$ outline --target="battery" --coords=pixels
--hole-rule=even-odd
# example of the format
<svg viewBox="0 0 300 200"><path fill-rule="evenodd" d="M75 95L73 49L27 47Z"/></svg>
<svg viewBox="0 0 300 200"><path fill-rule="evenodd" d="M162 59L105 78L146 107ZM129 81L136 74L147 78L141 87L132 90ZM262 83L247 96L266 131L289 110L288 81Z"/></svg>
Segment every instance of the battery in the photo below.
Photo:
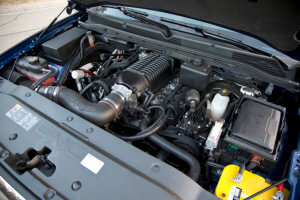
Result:
<svg viewBox="0 0 300 200"><path fill-rule="evenodd" d="M271 185L271 184L267 182L264 178L256 174L250 172L246 170L243 171L242 178L240 183L236 183L236 182L232 180L239 172L239 166L235 165L227 165L223 170L223 171L215 191L215 195L220 198L225 200L241 200L246 198L262 190ZM272 200L272 196L275 195L278 189L279 188L275 187L253 198L253 200ZM283 190L284 196L284 200L288 200L289 192L285 187Z"/></svg>

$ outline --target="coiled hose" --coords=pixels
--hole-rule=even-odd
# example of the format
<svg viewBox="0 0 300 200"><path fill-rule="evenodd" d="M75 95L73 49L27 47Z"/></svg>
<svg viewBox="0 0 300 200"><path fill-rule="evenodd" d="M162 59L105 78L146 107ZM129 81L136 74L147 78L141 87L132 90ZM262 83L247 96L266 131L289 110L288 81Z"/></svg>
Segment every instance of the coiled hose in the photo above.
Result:
<svg viewBox="0 0 300 200"><path fill-rule="evenodd" d="M150 126L146 128L143 128L143 130L137 134L133 136L126 136L114 134L116 135L120 138L127 141L135 141L143 139L150 136L150 135L154 134L161 128L162 128L168 118L170 111L168 110L165 114L165 110L163 107L159 106L152 106L148 108L149 110L154 109L160 109L162 112L161 116Z"/></svg>
<svg viewBox="0 0 300 200"><path fill-rule="evenodd" d="M106 83L100 80L95 80L97 81L94 81L90 83L86 86L84 88L80 93L81 96L89 89L94 85L97 84L95 85L100 85L104 90L106 94L109 94L110 92L110 90Z"/></svg>

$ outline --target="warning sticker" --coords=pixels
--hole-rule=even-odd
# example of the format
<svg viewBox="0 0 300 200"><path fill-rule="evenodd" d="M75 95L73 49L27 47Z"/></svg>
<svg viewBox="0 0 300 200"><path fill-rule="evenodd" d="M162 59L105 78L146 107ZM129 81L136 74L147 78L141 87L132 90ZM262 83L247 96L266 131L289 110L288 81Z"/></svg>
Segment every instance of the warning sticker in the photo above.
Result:
<svg viewBox="0 0 300 200"><path fill-rule="evenodd" d="M238 186L233 185L231 188L229 195L228 200L240 200L241 195L242 191L242 189L237 187Z"/></svg>
<svg viewBox="0 0 300 200"><path fill-rule="evenodd" d="M82 165L94 173L97 174L103 166L104 164L104 162L103 162L94 156L88 153L85 157L81 162L81 166Z"/></svg>
<svg viewBox="0 0 300 200"><path fill-rule="evenodd" d="M27 131L29 131L33 126L39 122L39 119L35 116L20 105L18 104L15 105L15 106L6 113L6 116L19 125Z"/></svg>

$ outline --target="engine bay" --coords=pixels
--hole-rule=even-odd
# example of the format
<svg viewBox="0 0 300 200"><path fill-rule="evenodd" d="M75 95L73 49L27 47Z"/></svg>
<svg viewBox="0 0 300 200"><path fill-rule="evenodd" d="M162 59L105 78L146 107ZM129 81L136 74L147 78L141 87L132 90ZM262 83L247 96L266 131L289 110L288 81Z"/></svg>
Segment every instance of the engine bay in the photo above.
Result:
<svg viewBox="0 0 300 200"><path fill-rule="evenodd" d="M231 195L233 184L240 184L241 189L249 192L243 198L249 197L251 192L255 193L249 184L241 184L242 179L246 181L248 177L262 178L264 183L260 189L272 185L271 180L281 180L287 176L288 160L282 154L285 150L284 138L289 138L287 131L287 110L292 110L294 106L288 107L289 100L281 98L278 91L285 90L266 82L258 81L253 77L227 70L205 63L200 59L188 61L172 57L162 52L116 38L110 38L96 32L77 27L73 27L43 43L36 52L20 57L15 61L15 71L5 70L1 72L1 76L8 78L16 84L26 86L47 98L141 150L174 167L187 175L208 191L223 199ZM281 189L282 193L286 195L288 189ZM292 96L296 95L286 91L287 95ZM267 191L265 195L271 195Z"/></svg>

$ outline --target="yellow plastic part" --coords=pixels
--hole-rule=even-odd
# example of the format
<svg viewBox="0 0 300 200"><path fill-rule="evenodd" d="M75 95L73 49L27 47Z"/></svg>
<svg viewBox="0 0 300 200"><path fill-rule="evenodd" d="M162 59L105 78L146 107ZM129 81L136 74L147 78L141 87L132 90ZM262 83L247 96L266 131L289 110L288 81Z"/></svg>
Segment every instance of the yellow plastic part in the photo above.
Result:
<svg viewBox="0 0 300 200"><path fill-rule="evenodd" d="M256 174L254 174L246 170L244 170L242 179L240 185L232 180L238 173L239 169L239 166L233 165L229 165L224 168L216 189L215 194L218 197L225 200L234 200L238 199L242 200L269 186L271 185L266 182L264 178ZM271 189L252 199L253 200L273 200L272 197L276 193L278 188L275 187ZM284 195L284 200L288 200L289 191L285 187L283 191ZM234 195L234 193L240 193L239 195Z"/></svg>

